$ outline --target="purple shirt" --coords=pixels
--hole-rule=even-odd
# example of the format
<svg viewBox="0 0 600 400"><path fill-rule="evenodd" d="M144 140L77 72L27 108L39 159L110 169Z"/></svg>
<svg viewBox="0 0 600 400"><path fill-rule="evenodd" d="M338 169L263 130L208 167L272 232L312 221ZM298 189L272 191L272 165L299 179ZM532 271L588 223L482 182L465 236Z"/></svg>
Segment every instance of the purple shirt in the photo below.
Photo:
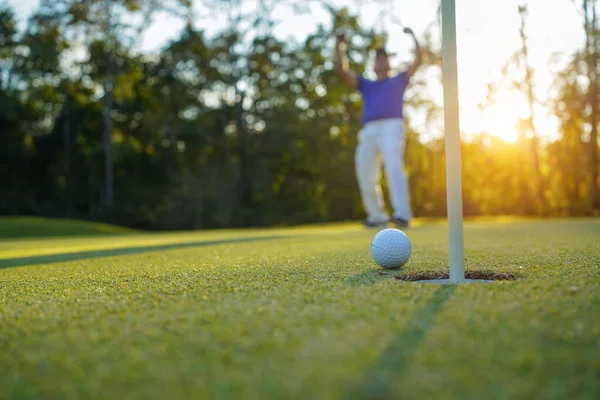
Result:
<svg viewBox="0 0 600 400"><path fill-rule="evenodd" d="M363 114L362 121L363 125L371 121L383 119L396 118L403 118L403 97L408 81L408 72L406 71L394 76L378 81L369 80L360 75L359 79L358 90L363 94Z"/></svg>

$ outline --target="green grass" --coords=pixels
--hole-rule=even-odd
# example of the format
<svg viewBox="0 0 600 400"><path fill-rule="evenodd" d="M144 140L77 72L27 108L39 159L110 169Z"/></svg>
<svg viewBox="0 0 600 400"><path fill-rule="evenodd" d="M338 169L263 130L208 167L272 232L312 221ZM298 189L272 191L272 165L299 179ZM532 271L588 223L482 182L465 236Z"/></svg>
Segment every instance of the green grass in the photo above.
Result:
<svg viewBox="0 0 600 400"><path fill-rule="evenodd" d="M96 223L77 220L57 219L38 217L19 217L0 217L0 238L31 238L46 237L69 236L84 236L114 234L121 234L134 232L134 230L101 223Z"/></svg>
<svg viewBox="0 0 600 400"><path fill-rule="evenodd" d="M374 233L350 224L300 228L66 238L2 241L0 251L0 398L283 399L466 399L595 399L600 398L600 220L575 219L546 221L473 221L465 225L466 263L468 270L489 270L516 275L518 280L456 286L409 283L394 278L398 275L447 270L447 230L443 224L426 224L407 230L413 244L413 255L405 270L382 274L369 257L369 243Z"/></svg>

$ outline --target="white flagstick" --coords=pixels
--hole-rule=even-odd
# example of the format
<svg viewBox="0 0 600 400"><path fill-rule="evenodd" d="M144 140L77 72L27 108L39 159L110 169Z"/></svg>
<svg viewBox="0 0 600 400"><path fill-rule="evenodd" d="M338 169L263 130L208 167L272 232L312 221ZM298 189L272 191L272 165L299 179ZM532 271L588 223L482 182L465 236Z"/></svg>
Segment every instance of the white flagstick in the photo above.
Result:
<svg viewBox="0 0 600 400"><path fill-rule="evenodd" d="M463 221L462 204L461 153L459 117L456 34L455 0L441 0L442 26L443 87L444 91L445 146L446 164L447 204L449 241L450 283L465 283L464 258Z"/></svg>

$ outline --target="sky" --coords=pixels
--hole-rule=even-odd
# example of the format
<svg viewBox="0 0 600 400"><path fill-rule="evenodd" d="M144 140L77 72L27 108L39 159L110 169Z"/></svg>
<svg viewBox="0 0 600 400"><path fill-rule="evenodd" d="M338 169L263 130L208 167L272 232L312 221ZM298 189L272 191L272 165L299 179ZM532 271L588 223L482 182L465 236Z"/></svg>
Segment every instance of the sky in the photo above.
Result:
<svg viewBox="0 0 600 400"><path fill-rule="evenodd" d="M581 13L571 0L456 0L457 37L460 116L461 129L467 136L484 130L509 140L515 140L517 133L515 128L519 118L528 116L528 107L523 97L508 90L500 93L495 104L483 115L476 106L485 99L489 83L497 82L501 77L501 69L520 47L518 5L527 5L529 12L527 33L530 51L530 63L534 70L535 93L540 102L547 102L551 94L555 73L565 65L574 51L584 44ZM364 26L374 26L389 33L389 50L397 53L396 63L410 60L413 47L409 38L398 25L392 23L392 15L415 32L419 38L430 24L437 21L438 0L389 0L385 6L378 6L367 0L333 0L339 6L347 5L353 10L359 12ZM325 11L319 6L313 5L311 15L296 15L284 6L278 7L273 15L281 22L275 27L275 34L284 39L300 40L317 28L318 24L329 25L330 21ZM139 47L141 51L151 53L158 51L169 41L178 37L184 21L159 13L142 37ZM541 105L535 109L537 128L546 139L554 139L557 135L557 123ZM200 7L200 0L195 0L196 27L204 29L209 33L218 31L223 22ZM11 5L22 24L37 6L38 0L0 0ZM441 105L442 87L432 86L432 95ZM258 0L243 0L248 7L252 7ZM441 135L439 131L428 133L433 137Z"/></svg>

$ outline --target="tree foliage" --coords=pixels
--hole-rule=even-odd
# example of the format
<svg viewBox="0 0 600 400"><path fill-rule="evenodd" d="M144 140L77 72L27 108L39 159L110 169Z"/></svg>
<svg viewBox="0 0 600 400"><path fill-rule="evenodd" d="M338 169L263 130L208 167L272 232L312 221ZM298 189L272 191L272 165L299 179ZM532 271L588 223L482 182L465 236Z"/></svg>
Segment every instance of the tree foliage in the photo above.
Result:
<svg viewBox="0 0 600 400"><path fill-rule="evenodd" d="M191 3L184 0L57 0L43 1L23 32L18 31L13 11L0 8L0 125L3 134L1 179L7 189L0 194L1 214L29 214L96 219L140 228L157 229L189 229L290 224L356 219L363 215L354 172L354 150L360 125L361 97L344 88L333 69L333 32L341 26L354 32L348 49L352 68L361 74L376 44L383 40L376 31L361 28L357 16L344 9L330 8L332 27L317 26L301 43L279 39L273 32L273 11L278 2L263 0L258 14L244 15L240 1L212 1L209 5L228 16L228 25L212 37L190 24L156 56L150 57L135 52L136 41L153 12L164 10L187 18ZM559 95L553 109L560 122L561 138L539 147L541 180L534 169L522 167L523 143L508 143L484 133L463 146L465 215L535 214L543 210L548 215L577 215L589 213L593 159L588 149L590 125L588 87L580 79L588 75L585 51L574 54L572 63L555 79ZM440 139L423 142L424 129L434 129L443 112L423 88L441 66L439 50L425 37L425 65L414 78L407 96L407 107L425 111L426 125L417 125L407 116L407 141L406 156L413 208L417 216L444 216L446 212L444 142ZM539 179L543 196L522 197L522 181ZM140 16L138 25L130 24L132 14ZM74 51L86 56L73 61ZM107 190L114 193L112 201L107 201ZM299 1L299 13L307 5Z"/></svg>

